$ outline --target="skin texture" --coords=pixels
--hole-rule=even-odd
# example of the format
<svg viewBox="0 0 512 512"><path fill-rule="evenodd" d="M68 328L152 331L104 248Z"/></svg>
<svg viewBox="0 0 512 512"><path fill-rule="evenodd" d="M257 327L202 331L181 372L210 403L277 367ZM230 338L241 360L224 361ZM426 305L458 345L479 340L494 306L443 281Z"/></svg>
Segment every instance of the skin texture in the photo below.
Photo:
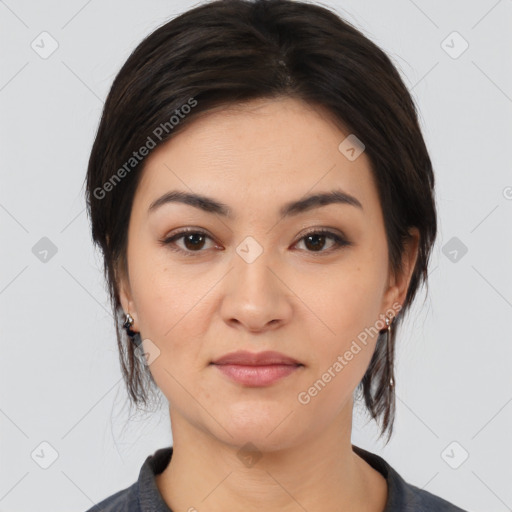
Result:
<svg viewBox="0 0 512 512"><path fill-rule="evenodd" d="M155 380L169 402L174 451L171 463L156 480L163 498L175 512L191 510L208 511L383 511L388 491L384 478L351 450L353 393L367 369L378 338L374 335L335 377L305 405L297 400L298 393L308 390L366 328L376 325L386 312L403 303L417 255L417 229L404 254L404 273L394 277L390 272L383 218L369 160L364 152L352 162L337 149L346 135L324 110L289 98L256 101L207 113L149 155L134 200L129 226L127 258L129 275L122 275L119 282L123 309L134 317L133 330L140 332L146 346L160 353L149 366ZM209 362L225 354L243 349L253 352L275 350L297 359L304 365L290 375L266 387L248 387L231 381ZM289 218L278 215L282 205L311 193L326 192L341 188L361 201L363 210L347 204L329 204ZM170 190L199 193L227 204L234 211L232 220L180 203L167 203L148 215L150 203ZM185 237L175 240L173 245L192 255L187 257L158 242L187 226L207 232L208 237L187 244ZM331 238L308 240L304 237L312 228L326 228L345 237L352 244L336 249ZM250 264L236 250L247 236L253 237L264 251ZM236 453L249 442L255 446L261 459L247 466Z"/></svg>

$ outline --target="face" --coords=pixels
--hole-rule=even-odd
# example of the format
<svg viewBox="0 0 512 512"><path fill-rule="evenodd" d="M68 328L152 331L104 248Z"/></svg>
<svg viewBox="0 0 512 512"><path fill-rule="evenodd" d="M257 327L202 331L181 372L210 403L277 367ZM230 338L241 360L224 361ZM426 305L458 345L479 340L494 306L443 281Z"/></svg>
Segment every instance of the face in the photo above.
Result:
<svg viewBox="0 0 512 512"><path fill-rule="evenodd" d="M291 99L255 101L206 114L149 155L134 199L128 231L128 273L120 281L122 307L134 317L133 329L141 333L153 377L170 404L173 433L175 424L197 429L228 445L241 446L248 442L270 450L304 442L336 422L351 420L352 394L367 369L377 341L377 331L385 327L382 315L396 313L403 302L416 256L416 243L406 255L404 275L391 275L382 213L369 161L364 151L354 161L341 152L338 145L348 136L322 110ZM270 368L289 371L276 380L265 381L266 371L246 371L251 381L236 381L212 361L240 349L251 352L276 351L299 362L301 366ZM203 207L174 200L149 207L169 191L205 196L211 201ZM309 196L338 192L339 201L303 202Z"/></svg>

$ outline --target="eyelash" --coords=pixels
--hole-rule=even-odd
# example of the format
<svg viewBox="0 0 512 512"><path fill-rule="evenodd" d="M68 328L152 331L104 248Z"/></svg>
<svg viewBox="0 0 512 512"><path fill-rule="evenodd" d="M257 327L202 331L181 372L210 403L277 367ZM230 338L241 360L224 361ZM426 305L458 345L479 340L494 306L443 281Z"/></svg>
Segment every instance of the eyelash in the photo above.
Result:
<svg viewBox="0 0 512 512"><path fill-rule="evenodd" d="M321 255L326 253L330 253L353 244L341 236L329 230L320 228L312 230L304 234L296 243L298 243L310 235L327 235L327 238L334 240L334 246L327 250L315 251L305 251L314 256ZM213 239L205 232L198 229L189 228L180 231L171 236L159 241L161 245L166 246L173 251L181 253L187 256L193 257L205 251L201 250L195 251L185 250L175 246L171 246L174 242L188 234L198 234L206 236L208 238Z"/></svg>

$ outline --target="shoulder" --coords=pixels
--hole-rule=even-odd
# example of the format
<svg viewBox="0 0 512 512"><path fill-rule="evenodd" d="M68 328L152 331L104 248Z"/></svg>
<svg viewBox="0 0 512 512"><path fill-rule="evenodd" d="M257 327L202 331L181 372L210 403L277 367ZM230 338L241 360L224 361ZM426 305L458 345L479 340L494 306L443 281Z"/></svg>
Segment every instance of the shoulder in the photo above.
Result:
<svg viewBox="0 0 512 512"><path fill-rule="evenodd" d="M143 510L156 510L168 512L170 509L166 505L161 496L155 480L155 476L163 471L170 461L173 450L172 446L156 450L153 454L148 456L140 469L138 480L128 487L113 494L87 510L86 512L140 512Z"/></svg>
<svg viewBox="0 0 512 512"><path fill-rule="evenodd" d="M403 481L403 508L399 509L399 510L419 512L428 512L432 511L439 512L469 512L463 509L462 509L450 502L423 489Z"/></svg>
<svg viewBox="0 0 512 512"><path fill-rule="evenodd" d="M121 511L126 512L140 512L139 502L137 492L137 482L127 488L117 492L106 498L86 511L87 512L117 512Z"/></svg>
<svg viewBox="0 0 512 512"><path fill-rule="evenodd" d="M356 446L352 445L354 452L364 459L364 460L385 477L388 487L388 497L384 512L469 512L460 508L448 501L427 491L405 481L403 477L384 459L380 456Z"/></svg>

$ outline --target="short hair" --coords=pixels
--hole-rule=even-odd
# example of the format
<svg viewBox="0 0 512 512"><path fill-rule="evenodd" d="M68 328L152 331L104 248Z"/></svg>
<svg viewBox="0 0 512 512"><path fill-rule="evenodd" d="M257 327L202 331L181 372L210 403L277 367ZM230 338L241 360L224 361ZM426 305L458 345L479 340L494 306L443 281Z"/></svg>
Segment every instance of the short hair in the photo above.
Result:
<svg viewBox="0 0 512 512"><path fill-rule="evenodd" d="M433 169L420 128L413 99L389 57L375 44L353 26L327 7L294 0L217 0L192 8L157 28L136 47L117 74L106 100L88 164L86 183L87 210L91 221L93 242L99 246L103 255L104 271L114 315L122 374L133 405L146 404L148 386L154 390L155 384L148 367L135 355L133 345L122 328L123 321L117 279L120 271L126 272L127 232L134 195L147 157L134 158L133 152L144 146L163 144L204 113L216 108L258 99L293 98L327 110L344 127L364 143L382 207L391 271L402 271L402 256L410 227L416 227L420 234L417 259L402 308L396 317L388 341L392 365L386 364L386 344L379 339L366 373L357 387L372 418L381 422L381 434L392 432L395 408L394 386L388 385L392 376L395 340L399 325L422 283L427 284L427 267L437 228Z"/></svg>

